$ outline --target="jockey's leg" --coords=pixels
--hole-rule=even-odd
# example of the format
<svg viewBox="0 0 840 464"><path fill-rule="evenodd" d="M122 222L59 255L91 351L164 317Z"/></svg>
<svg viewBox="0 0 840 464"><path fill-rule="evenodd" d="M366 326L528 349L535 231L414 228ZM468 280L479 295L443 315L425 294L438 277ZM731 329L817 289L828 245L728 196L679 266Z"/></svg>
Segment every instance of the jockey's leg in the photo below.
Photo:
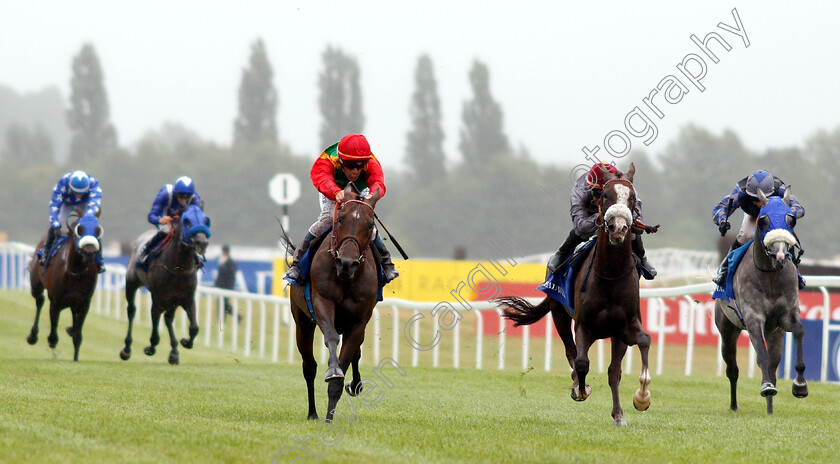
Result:
<svg viewBox="0 0 840 464"><path fill-rule="evenodd" d="M729 262L728 261L728 254L738 248L742 245L737 238L732 244L729 250L721 262L717 276L712 279L715 284L722 288L725 286L726 279L728 271Z"/></svg>
<svg viewBox="0 0 840 464"><path fill-rule="evenodd" d="M311 242L316 237L312 233L308 232L307 233L303 240L295 249L292 262L284 277L299 283L303 283L300 267L300 260L309 247Z"/></svg>
<svg viewBox="0 0 840 464"><path fill-rule="evenodd" d="M584 241L573 229L563 243L549 260L547 266L549 274L552 274L559 269L568 256L570 256L574 250L576 246Z"/></svg>
<svg viewBox="0 0 840 464"><path fill-rule="evenodd" d="M381 237L377 234L374 244L381 257L381 264L384 272L385 282L386 284L398 277L399 273L395 267L391 260L390 253L387 249L384 242Z"/></svg>
<svg viewBox="0 0 840 464"><path fill-rule="evenodd" d="M157 232L144 246L140 253L138 255L136 266L144 271L148 271L148 267L150 263L151 252L153 251L168 234L168 229L161 228Z"/></svg>
<svg viewBox="0 0 840 464"><path fill-rule="evenodd" d="M60 227L51 227L48 231L46 239L39 261L42 266L46 265L48 258L48 256L55 241L60 235Z"/></svg>
<svg viewBox="0 0 840 464"><path fill-rule="evenodd" d="M643 277L648 280L652 280L657 275L657 271L647 259L645 255L645 251L642 239L641 234L636 234L632 242L632 247L633 251L639 259Z"/></svg>

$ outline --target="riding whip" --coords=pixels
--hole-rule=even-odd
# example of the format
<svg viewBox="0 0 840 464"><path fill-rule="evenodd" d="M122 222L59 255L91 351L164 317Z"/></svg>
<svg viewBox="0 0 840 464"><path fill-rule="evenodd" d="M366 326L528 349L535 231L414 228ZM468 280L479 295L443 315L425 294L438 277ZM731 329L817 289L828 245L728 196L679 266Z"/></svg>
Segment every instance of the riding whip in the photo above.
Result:
<svg viewBox="0 0 840 464"><path fill-rule="evenodd" d="M277 221L280 226L282 234L282 238L284 239L285 243L286 252L293 254L294 252L294 246L291 241L286 232L282 224L282 221L276 215L275 217Z"/></svg>
<svg viewBox="0 0 840 464"><path fill-rule="evenodd" d="M376 213L374 211L374 216L379 223L383 230L387 233L389 238L394 244L404 259L406 260L410 259L406 253L400 245L384 225Z"/></svg>

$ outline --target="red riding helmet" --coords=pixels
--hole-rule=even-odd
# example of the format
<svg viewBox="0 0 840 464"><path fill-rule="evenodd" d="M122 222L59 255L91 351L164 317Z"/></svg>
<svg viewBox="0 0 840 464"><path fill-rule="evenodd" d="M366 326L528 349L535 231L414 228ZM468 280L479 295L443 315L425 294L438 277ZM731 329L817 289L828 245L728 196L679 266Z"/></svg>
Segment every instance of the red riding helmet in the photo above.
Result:
<svg viewBox="0 0 840 464"><path fill-rule="evenodd" d="M586 179L586 186L592 189L602 190L605 181L603 171L607 171L615 175L620 175L621 173L614 165L610 163L603 162L594 164L587 174Z"/></svg>
<svg viewBox="0 0 840 464"><path fill-rule="evenodd" d="M339 158L343 161L368 161L371 157L371 151L369 143L363 135L359 134L348 134L341 139L338 145L338 152Z"/></svg>

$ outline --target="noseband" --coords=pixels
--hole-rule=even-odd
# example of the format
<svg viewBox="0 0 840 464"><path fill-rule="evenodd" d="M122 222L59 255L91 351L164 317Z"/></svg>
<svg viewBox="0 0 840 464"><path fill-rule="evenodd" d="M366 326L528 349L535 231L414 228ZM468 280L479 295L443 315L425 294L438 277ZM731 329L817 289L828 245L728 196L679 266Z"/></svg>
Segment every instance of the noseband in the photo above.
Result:
<svg viewBox="0 0 840 464"><path fill-rule="evenodd" d="M602 202L598 202L598 210L599 214L597 219L596 217L596 227L603 228L606 232L608 227L607 222L604 217L606 210L602 206ZM631 181L627 179L619 178L615 178L617 179L612 179L605 182L603 187L602 192L607 189L607 186L613 183L619 183L625 185L635 192L635 190ZM633 208L629 206L628 207L631 211L631 223L632 221L632 214ZM603 192L600 197L603 198Z"/></svg>
<svg viewBox="0 0 840 464"><path fill-rule="evenodd" d="M336 234L337 217L338 211L350 203L355 203L366 206L373 214L373 207L369 204L359 200L348 200L334 210L333 228L331 238L331 247L330 251L334 258L338 260L339 253L343 246L349 242L354 243L357 247L359 255L358 260L362 264L365 258L365 254L359 241L354 235L356 225L354 220L353 228L350 233L339 241Z"/></svg>

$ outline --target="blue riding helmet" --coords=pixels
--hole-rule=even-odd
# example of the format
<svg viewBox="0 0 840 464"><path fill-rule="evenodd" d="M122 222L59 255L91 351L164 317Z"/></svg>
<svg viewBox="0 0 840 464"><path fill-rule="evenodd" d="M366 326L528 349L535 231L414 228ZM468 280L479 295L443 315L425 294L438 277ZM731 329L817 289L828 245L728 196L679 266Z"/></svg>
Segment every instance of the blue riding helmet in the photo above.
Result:
<svg viewBox="0 0 840 464"><path fill-rule="evenodd" d="M772 175L766 171L762 170L757 170L751 173L747 179L745 192L752 197L757 197L757 191L760 190L769 198L774 192L774 179Z"/></svg>
<svg viewBox="0 0 840 464"><path fill-rule="evenodd" d="M183 194L194 195L196 192L195 188L194 183L191 178L186 176L182 176L177 179L174 185L173 193L178 194Z"/></svg>
<svg viewBox="0 0 840 464"><path fill-rule="evenodd" d="M73 192L82 194L89 192L91 183L89 175L83 171L74 171L71 175L69 181L69 187Z"/></svg>

